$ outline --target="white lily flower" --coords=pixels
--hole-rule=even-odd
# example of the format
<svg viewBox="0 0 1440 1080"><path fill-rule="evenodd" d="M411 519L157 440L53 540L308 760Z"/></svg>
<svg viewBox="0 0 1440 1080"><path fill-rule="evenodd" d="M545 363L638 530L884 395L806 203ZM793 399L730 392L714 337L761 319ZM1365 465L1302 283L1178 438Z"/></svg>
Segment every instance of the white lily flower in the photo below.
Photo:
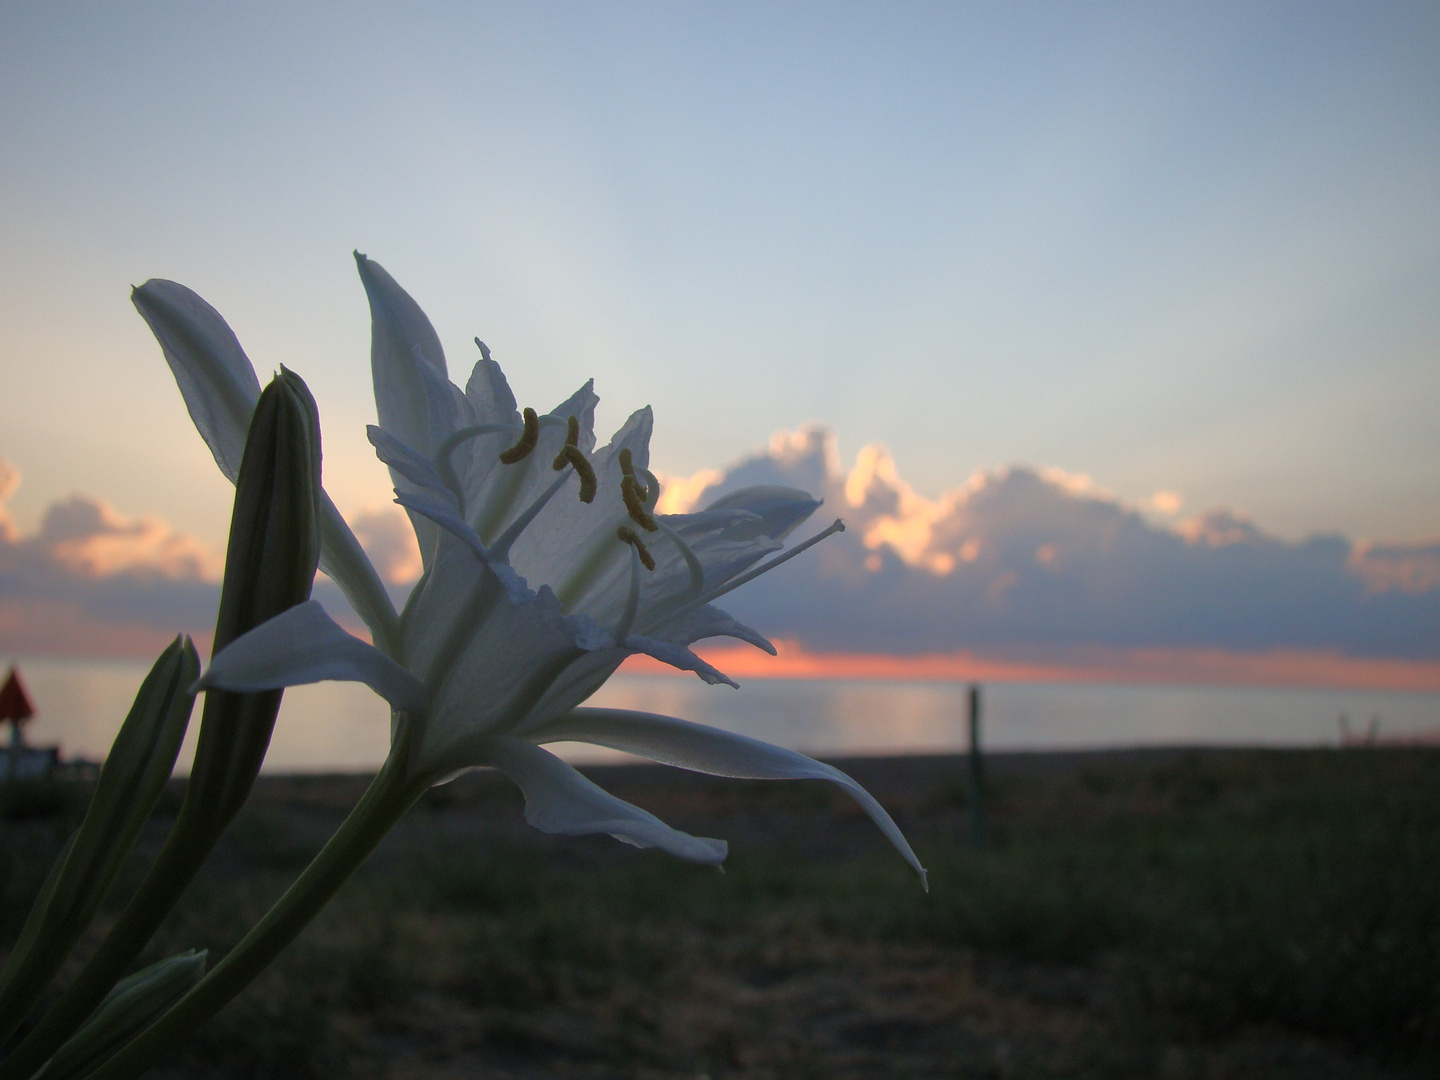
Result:
<svg viewBox="0 0 1440 1080"><path fill-rule="evenodd" d="M372 369L379 422L369 435L415 528L425 571L398 616L358 543L326 499L324 566L371 629L373 645L348 634L314 601L301 604L235 640L214 658L200 685L248 692L334 679L365 682L392 705L392 753L386 768L414 792L478 765L501 769L523 790L528 822L546 832L571 835L602 833L708 864L724 861L726 843L676 831L645 811L607 794L540 744L571 740L609 747L695 771L744 778L820 778L839 784L859 803L924 881L925 871L891 818L865 790L840 771L797 753L709 727L661 716L582 706L629 654L645 653L712 683L734 683L688 648L699 639L730 635L773 653L770 643L710 602L843 527L840 521L780 555L784 539L820 505L802 491L753 487L720 500L699 514L654 515L659 484L648 470L649 408L636 411L603 449L595 450L593 389L588 383L548 415L520 414L503 374L484 346L464 390L451 383L438 338L420 307L380 266L356 254L372 313ZM222 469L232 480L259 382L225 321L199 297L175 283L152 281L136 291L136 304L156 332L195 422Z"/></svg>

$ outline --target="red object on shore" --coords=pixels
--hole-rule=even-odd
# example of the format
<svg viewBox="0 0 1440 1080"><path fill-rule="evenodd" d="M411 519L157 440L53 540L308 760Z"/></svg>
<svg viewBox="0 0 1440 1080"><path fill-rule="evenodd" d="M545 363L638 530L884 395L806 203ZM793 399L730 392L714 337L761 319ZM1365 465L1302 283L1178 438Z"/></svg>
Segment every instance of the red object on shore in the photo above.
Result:
<svg viewBox="0 0 1440 1080"><path fill-rule="evenodd" d="M17 670L12 667L4 684L0 689L0 721L9 721L18 725L34 715L34 709L19 679Z"/></svg>

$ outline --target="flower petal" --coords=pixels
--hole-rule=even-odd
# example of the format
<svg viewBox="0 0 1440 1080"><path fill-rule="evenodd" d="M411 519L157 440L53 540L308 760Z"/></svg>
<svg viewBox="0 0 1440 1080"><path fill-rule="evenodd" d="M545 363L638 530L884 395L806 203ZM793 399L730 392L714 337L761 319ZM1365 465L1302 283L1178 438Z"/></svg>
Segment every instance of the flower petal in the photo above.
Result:
<svg viewBox="0 0 1440 1080"><path fill-rule="evenodd" d="M381 266L357 252L355 256L372 314L371 366L379 426L421 456L431 457L456 424L459 411L470 411L461 391L449 383L444 353L434 329L420 307ZM424 566L429 569L438 533L430 523L411 515ZM403 490L407 483L404 473L391 469L394 486Z"/></svg>
<svg viewBox="0 0 1440 1080"><path fill-rule="evenodd" d="M566 439L566 418L574 415L579 423L578 448L588 456L594 446L593 419L598 398L594 393L592 379L542 419L537 443L529 455L513 465L498 466L498 453L514 440L489 444L476 439L461 450L469 455L466 487L466 512L480 534L490 543L555 480L551 464ZM494 417L490 407L478 408L467 398L478 417L485 417L488 422L514 422L518 433L519 416ZM522 570L528 578L533 572Z"/></svg>
<svg viewBox="0 0 1440 1080"><path fill-rule="evenodd" d="M453 497L445 498L436 492L408 493L397 490L395 502L414 514L419 515L443 529L466 546L480 563L493 568L496 564L480 538L459 515Z"/></svg>
<svg viewBox="0 0 1440 1080"><path fill-rule="evenodd" d="M299 604L238 637L215 656L199 682L201 687L251 692L331 680L363 682L397 709L422 716L425 711L425 692L421 682L381 651L347 633L331 619L317 600Z"/></svg>
<svg viewBox="0 0 1440 1080"><path fill-rule="evenodd" d="M578 708L527 733L534 742L578 741L611 748L677 767L712 775L750 779L825 779L842 787L866 812L915 871L927 889L926 872L893 819L865 789L842 771L793 751L719 729L659 715L615 709Z"/></svg>
<svg viewBox="0 0 1440 1080"><path fill-rule="evenodd" d="M223 474L233 483L236 477L260 387L252 365L234 334L216 310L194 292L174 282L154 278L132 292L132 302L155 334L179 387L195 426L206 442ZM394 641L397 618L393 604L355 537L327 496L322 511L322 567L337 583L378 641Z"/></svg>
<svg viewBox="0 0 1440 1080"><path fill-rule="evenodd" d="M713 501L705 510L745 510L760 517L760 523L756 527L756 534L768 536L776 540L782 540L817 509L822 503L802 490L778 486L760 485L742 489Z"/></svg>
<svg viewBox="0 0 1440 1080"><path fill-rule="evenodd" d="M328 496L324 495L321 508L321 550L320 567L333 579L356 612L365 623L378 647L390 654L397 649L399 634L399 619L393 603L374 567L348 525Z"/></svg>
<svg viewBox="0 0 1440 1080"><path fill-rule="evenodd" d="M549 503L511 549L511 563L529 580L551 584L567 610L584 610L603 625L613 627L623 607L629 580L630 555L628 547L616 539L616 526L631 523L620 495L622 470L618 460L621 449L629 449L636 464L643 465L648 459L648 443L653 425L648 406L631 415L605 448L589 453L600 495L589 505L563 495ZM664 560L681 561L668 543L660 543L652 552L661 563L660 572L665 575ZM586 417L593 417L593 394L585 395ZM583 450L587 441L586 421L581 420L580 443ZM683 582L689 573L682 565L679 571ZM646 583L654 588L658 579L652 578Z"/></svg>
<svg viewBox="0 0 1440 1080"><path fill-rule="evenodd" d="M721 840L692 836L669 826L655 816L608 793L554 755L523 739L494 737L477 746L477 762L497 768L511 778L524 793L526 821L543 832L561 835L607 834L639 847L655 847L684 859L712 865L723 863L729 846Z"/></svg>
<svg viewBox="0 0 1440 1080"><path fill-rule="evenodd" d="M418 487L444 492L448 490L431 460L413 450L398 439L378 426L367 425L367 435L379 459L395 472L399 473Z"/></svg>
<svg viewBox="0 0 1440 1080"><path fill-rule="evenodd" d="M665 625L662 632L654 636L660 640L689 645L701 639L724 636L744 641L757 647L773 656L778 654L775 646L759 632L735 619L725 611L713 605L706 604Z"/></svg>
<svg viewBox="0 0 1440 1080"><path fill-rule="evenodd" d="M216 310L190 289L169 280L152 279L132 292L132 301L155 335L179 387L193 421L225 476L233 483L238 473L252 414L261 389L252 366L232 330Z"/></svg>
<svg viewBox="0 0 1440 1080"><path fill-rule="evenodd" d="M649 655L681 670L693 671L705 682L710 685L725 684L738 689L738 684L683 645L631 633L622 645L629 651Z"/></svg>
<svg viewBox="0 0 1440 1080"><path fill-rule="evenodd" d="M443 377L448 377L445 355L431 323L419 306L379 264L356 252L355 256L372 314L372 376L380 426L423 454L433 453L435 446L429 426L430 411L424 382L417 365L427 363Z"/></svg>
<svg viewBox="0 0 1440 1080"><path fill-rule="evenodd" d="M466 386L466 396L474 410L476 422L501 424L518 423L519 417L516 400L498 363L483 357L475 364Z"/></svg>

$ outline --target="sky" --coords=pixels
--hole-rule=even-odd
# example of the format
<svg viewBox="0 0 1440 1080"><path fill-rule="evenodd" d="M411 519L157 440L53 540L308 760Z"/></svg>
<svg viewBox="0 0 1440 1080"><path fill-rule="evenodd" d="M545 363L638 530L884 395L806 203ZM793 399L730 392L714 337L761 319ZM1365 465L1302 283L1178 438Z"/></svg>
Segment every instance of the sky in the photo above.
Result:
<svg viewBox="0 0 1440 1080"><path fill-rule="evenodd" d="M110 612L201 610L223 544L230 490L191 425L127 289L153 275L197 290L228 319L261 372L297 369L316 391L325 431L326 488L376 545L395 540L385 473L363 427L375 417L368 376L368 314L350 254L356 248L380 261L428 311L462 379L478 333L493 349L521 400L545 409L595 375L599 429L650 403L657 413L652 462L668 478L699 477L688 491L825 430L820 484L836 512L858 517L849 558L874 588L895 566L957 590L921 639L871 624L864 640L830 640L832 621L786 627L807 647L937 652L994 642L1337 649L1356 656L1440 659L1425 626L1440 586L1440 10L1434 4L8 4L0 7L0 564L16 633L32 584L54 579L53 639L118 649L127 623L96 629L101 593ZM1260 615L1239 609L1196 630L1192 608L1177 600L1162 633L1154 615L951 617L1014 568L962 557L969 540L983 547L1003 532L966 501L978 491L1013 491L1017 476L1056 496L1025 534L1028 559L1065 532L1066 513L1095 505L1194 559L1252 547L1300 564L1330 540L1338 607L1303 610L1282 589ZM1247 589L1230 564L1156 556L1197 594ZM909 509L861 511L847 479L883 461ZM1320 616L1371 629L1315 639Z"/></svg>

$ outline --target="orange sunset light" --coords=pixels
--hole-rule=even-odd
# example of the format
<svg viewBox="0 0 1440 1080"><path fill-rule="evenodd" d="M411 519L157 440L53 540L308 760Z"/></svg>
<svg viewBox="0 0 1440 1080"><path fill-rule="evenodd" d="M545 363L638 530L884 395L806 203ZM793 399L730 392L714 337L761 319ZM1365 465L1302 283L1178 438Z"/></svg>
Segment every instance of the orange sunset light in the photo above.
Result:
<svg viewBox="0 0 1440 1080"><path fill-rule="evenodd" d="M1079 646L1047 658L1006 658L965 651L942 654L900 655L857 653L812 653L794 641L777 641L775 658L744 645L696 649L711 664L736 678L1095 683L1198 684L1282 687L1339 688L1440 693L1440 662L1349 657L1334 651L1281 649L1252 653L1196 648L1124 648L1101 646ZM628 659L623 669L638 674L679 674L649 657L638 656Z"/></svg>

